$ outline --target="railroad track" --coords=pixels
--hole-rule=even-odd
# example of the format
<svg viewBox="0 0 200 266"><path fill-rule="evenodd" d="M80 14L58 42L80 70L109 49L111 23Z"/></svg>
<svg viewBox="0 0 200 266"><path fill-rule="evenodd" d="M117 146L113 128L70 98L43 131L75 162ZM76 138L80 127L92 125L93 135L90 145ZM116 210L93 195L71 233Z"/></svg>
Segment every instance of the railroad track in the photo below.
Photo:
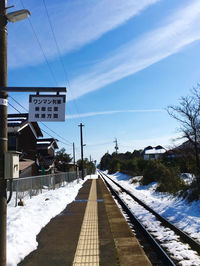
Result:
<svg viewBox="0 0 200 266"><path fill-rule="evenodd" d="M156 219L160 222L162 226L166 227L173 231L174 233L180 237L180 241L184 243L184 244L188 244L191 248L191 249L195 251L200 255L200 244L184 232L182 231L148 206L142 201L136 197L135 196L109 177L109 176L102 172L98 171L99 174L106 184L118 202L122 207L123 210L129 218L129 219L135 228L135 224L136 225L138 230L140 230L147 240L148 241L152 244L153 248L161 261L163 262L163 265L177 265L177 260L175 259L170 258L169 252L161 247L161 244L152 235L139 220L133 213L133 212L127 205L120 195L119 191L116 191L110 183L111 183L118 187L121 191L125 193L129 196L136 202L156 217ZM151 264L155 265L153 262ZM198 264L193 264L196 265L200 265ZM112 182L108 182L108 180L110 181Z"/></svg>

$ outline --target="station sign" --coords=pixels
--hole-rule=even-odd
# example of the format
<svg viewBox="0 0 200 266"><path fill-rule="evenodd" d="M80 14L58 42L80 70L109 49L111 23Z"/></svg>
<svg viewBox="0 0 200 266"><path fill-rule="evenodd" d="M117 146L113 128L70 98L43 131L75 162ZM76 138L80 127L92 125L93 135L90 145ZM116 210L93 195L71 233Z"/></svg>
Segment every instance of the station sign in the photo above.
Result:
<svg viewBox="0 0 200 266"><path fill-rule="evenodd" d="M64 95L30 95L29 98L29 121L32 122L37 122L44 121L48 122L65 121L65 110L66 96Z"/></svg>

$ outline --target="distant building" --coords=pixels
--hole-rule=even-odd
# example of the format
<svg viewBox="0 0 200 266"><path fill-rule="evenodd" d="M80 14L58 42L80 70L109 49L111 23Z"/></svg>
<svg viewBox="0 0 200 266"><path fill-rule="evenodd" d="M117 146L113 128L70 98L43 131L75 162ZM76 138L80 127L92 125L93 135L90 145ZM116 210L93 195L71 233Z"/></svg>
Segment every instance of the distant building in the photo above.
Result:
<svg viewBox="0 0 200 266"><path fill-rule="evenodd" d="M53 172L55 167L55 150L58 149L57 140L53 138L45 138L41 139L39 139L38 138L36 147L37 153L37 155L38 161L42 172L42 167L45 172L46 173Z"/></svg>
<svg viewBox="0 0 200 266"><path fill-rule="evenodd" d="M20 177L23 177L37 175L39 166L36 162L36 149L37 139L43 135L37 122L29 122L27 113L23 114L8 114L8 151L17 151L21 153L20 155L19 168L19 173Z"/></svg>
<svg viewBox="0 0 200 266"><path fill-rule="evenodd" d="M43 135L37 122L29 122L28 119L28 114L8 114L8 150L12 151L10 150L18 151L22 153L21 157L25 157L26 159L30 159L34 161L35 161L36 155L36 146L37 140L39 137L43 137Z"/></svg>
<svg viewBox="0 0 200 266"><path fill-rule="evenodd" d="M172 149L167 151L167 153L166 153L168 158L174 157L179 158L184 156L188 156L187 157L191 155L193 156L194 154L194 146L190 141L186 141L184 142L180 145ZM200 144L198 143L197 145L198 153L200 153Z"/></svg>
<svg viewBox="0 0 200 266"><path fill-rule="evenodd" d="M144 149L142 153L144 160L152 160L161 158L162 156L166 151L162 146L159 145L155 147L149 146Z"/></svg>
<svg viewBox="0 0 200 266"><path fill-rule="evenodd" d="M68 162L65 167L67 172L71 172L78 171L79 168L77 163L74 164L73 162Z"/></svg>
<svg viewBox="0 0 200 266"><path fill-rule="evenodd" d="M171 150L175 153L179 153L183 151L188 152L193 152L194 148L194 145L188 140L182 143L182 144L178 146ZM200 151L200 145L198 142L197 146L199 153Z"/></svg>
<svg viewBox="0 0 200 266"><path fill-rule="evenodd" d="M25 177L34 176L38 175L39 171L38 173L38 166L35 162L35 161L28 159L21 159L19 162L19 176L21 177Z"/></svg>
<svg viewBox="0 0 200 266"><path fill-rule="evenodd" d="M20 177L25 177L29 176L45 174L49 173L54 172L55 166L55 150L58 149L57 140L53 138L46 138L40 139L43 135L39 126L37 122L28 122L28 112L23 114L8 114L8 151L16 151L20 152L20 160L19 165Z"/></svg>

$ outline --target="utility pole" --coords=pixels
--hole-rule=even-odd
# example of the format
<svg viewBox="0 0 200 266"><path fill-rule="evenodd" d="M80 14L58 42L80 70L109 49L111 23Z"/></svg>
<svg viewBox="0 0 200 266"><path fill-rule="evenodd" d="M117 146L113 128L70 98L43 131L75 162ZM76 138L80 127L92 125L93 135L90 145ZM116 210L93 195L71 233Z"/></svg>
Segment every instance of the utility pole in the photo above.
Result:
<svg viewBox="0 0 200 266"><path fill-rule="evenodd" d="M84 126L81 122L79 126L80 126L80 131L81 145L81 166L82 172L81 170L82 176L82 180L84 180L84 170L83 155L83 145L84 147L83 143L83 139L82 128Z"/></svg>
<svg viewBox="0 0 200 266"><path fill-rule="evenodd" d="M117 139L116 137L114 143L115 143L115 147L114 147L116 151L117 154L118 152L118 148L119 150Z"/></svg>
<svg viewBox="0 0 200 266"><path fill-rule="evenodd" d="M76 174L77 183L79 180L79 175L77 169L76 163L75 152L75 145L73 141L73 158L74 170Z"/></svg>
<svg viewBox="0 0 200 266"><path fill-rule="evenodd" d="M75 145L73 141L73 161L74 167L74 171L76 171L75 158Z"/></svg>
<svg viewBox="0 0 200 266"><path fill-rule="evenodd" d="M7 182L4 175L4 156L7 149L7 104L7 92L0 90L0 266L6 266L6 232L7 210ZM7 0L0 0L0 87L7 87L7 21L6 14Z"/></svg>
<svg viewBox="0 0 200 266"><path fill-rule="evenodd" d="M17 11L12 12L7 14L7 0L0 0L0 266L6 266L6 233L7 211L7 182L5 178L5 170L4 166L5 154L8 148L7 125L7 106L8 102L7 97L8 99L7 88L7 23L8 21L12 22L16 22L24 19L30 17L30 12L25 9Z"/></svg>
<svg viewBox="0 0 200 266"><path fill-rule="evenodd" d="M91 174L92 170L91 161L92 163L91 154L90 156L90 177L91 179Z"/></svg>

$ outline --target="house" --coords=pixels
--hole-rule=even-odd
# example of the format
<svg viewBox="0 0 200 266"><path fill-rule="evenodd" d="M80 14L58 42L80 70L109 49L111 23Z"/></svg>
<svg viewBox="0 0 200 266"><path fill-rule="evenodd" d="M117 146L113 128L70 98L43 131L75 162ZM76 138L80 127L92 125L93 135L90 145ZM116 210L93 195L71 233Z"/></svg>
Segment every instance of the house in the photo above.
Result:
<svg viewBox="0 0 200 266"><path fill-rule="evenodd" d="M178 146L171 149L167 151L166 152L165 156L168 158L177 158L194 156L195 152L195 148L193 144L189 141L187 140ZM200 145L198 142L197 147L197 152L200 153Z"/></svg>
<svg viewBox="0 0 200 266"><path fill-rule="evenodd" d="M185 153L189 154L190 153L194 153L194 145L188 140L184 142L180 145L172 149L173 153L177 156L179 156L181 154ZM198 142L197 147L199 153L200 151L200 145Z"/></svg>
<svg viewBox="0 0 200 266"><path fill-rule="evenodd" d="M53 172L55 167L55 150L58 149L57 140L53 138L44 138L42 139L38 139L37 142L36 148L37 152L37 156L41 171L43 171L46 173Z"/></svg>
<svg viewBox="0 0 200 266"><path fill-rule="evenodd" d="M19 175L21 178L24 177L34 176L38 175L38 166L35 161L28 159L21 159L19 162Z"/></svg>
<svg viewBox="0 0 200 266"><path fill-rule="evenodd" d="M17 151L21 153L20 155L19 168L19 173L20 177L25 177L29 176L38 175L38 169L39 165L37 165L36 160L36 146L38 138L43 136L43 135L37 122L29 122L27 113L23 114L9 114L7 119L8 123L8 151Z"/></svg>
<svg viewBox="0 0 200 266"><path fill-rule="evenodd" d="M43 135L39 126L37 122L28 122L28 112L23 114L8 114L8 151L16 151L20 152L20 160L19 164L20 177L30 176L53 172L55 167L55 150L58 149L57 140L53 138L46 138L40 139Z"/></svg>
<svg viewBox="0 0 200 266"><path fill-rule="evenodd" d="M37 122L29 122L28 119L28 113L24 113L26 114L8 114L8 150L13 151L11 150L22 152L21 157L35 161L36 155L36 147L37 141L39 137L43 137L43 135Z"/></svg>
<svg viewBox="0 0 200 266"><path fill-rule="evenodd" d="M65 163L57 162L57 165L58 169L64 172L70 172L79 171L79 167L77 163L73 164L75 163L71 162Z"/></svg>
<svg viewBox="0 0 200 266"><path fill-rule="evenodd" d="M166 151L162 146L159 145L155 147L149 146L145 148L144 149L142 153L144 160L152 160L161 158L162 156Z"/></svg>

